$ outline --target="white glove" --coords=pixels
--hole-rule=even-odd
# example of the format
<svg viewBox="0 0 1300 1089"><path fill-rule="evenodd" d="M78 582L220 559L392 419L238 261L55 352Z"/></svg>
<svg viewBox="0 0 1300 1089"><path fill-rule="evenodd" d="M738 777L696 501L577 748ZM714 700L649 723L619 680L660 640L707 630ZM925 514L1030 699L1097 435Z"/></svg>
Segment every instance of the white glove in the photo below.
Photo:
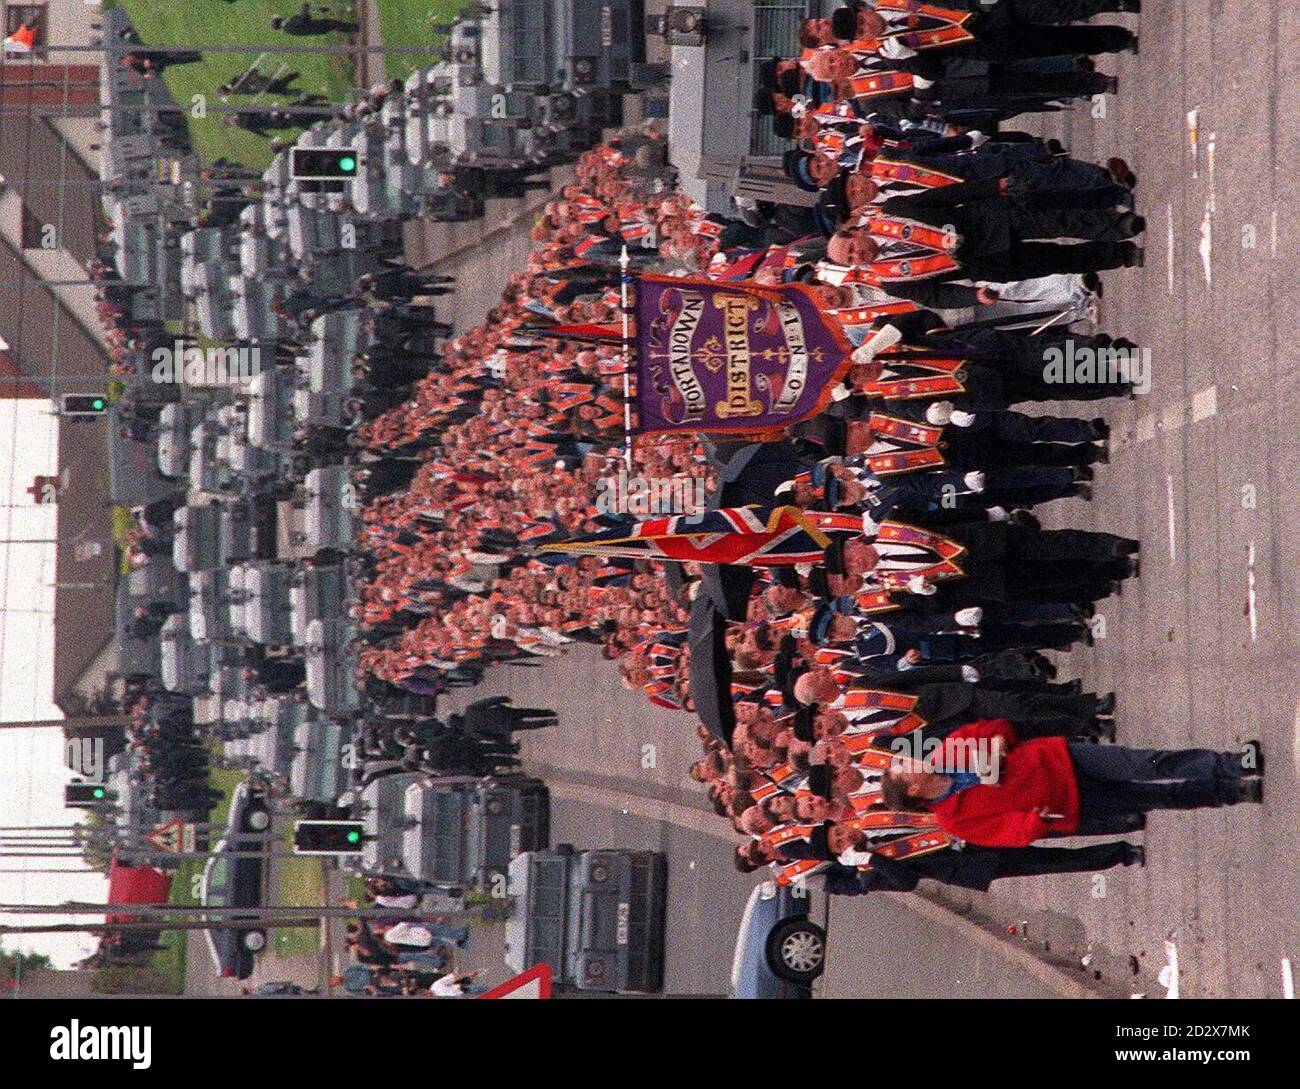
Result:
<svg viewBox="0 0 1300 1089"><path fill-rule="evenodd" d="M989 141L989 136L977 130L971 130L968 134L972 151L981 146Z"/></svg>
<svg viewBox="0 0 1300 1089"><path fill-rule="evenodd" d="M877 331L855 350L851 357L854 363L864 363L869 362L880 352L899 342L902 338L902 331L891 325L888 325Z"/></svg>
<svg viewBox="0 0 1300 1089"><path fill-rule="evenodd" d="M950 417L950 422L953 426L965 428L972 426L975 421L975 415L961 410L953 410Z"/></svg>
<svg viewBox="0 0 1300 1089"><path fill-rule="evenodd" d="M907 46L899 38L888 38L878 51L879 55L891 59L900 60L918 55L916 51Z"/></svg>
<svg viewBox="0 0 1300 1089"><path fill-rule="evenodd" d="M964 665L960 667L963 680L972 683L977 682L980 678L979 672L975 667L968 665Z"/></svg>
<svg viewBox="0 0 1300 1089"><path fill-rule="evenodd" d="M912 593L924 596L930 596L936 593L938 589L935 585L927 583L926 579L922 576L918 575L911 578L908 583L908 588Z"/></svg>
<svg viewBox="0 0 1300 1089"><path fill-rule="evenodd" d="M1004 507L998 506L989 507L987 511L988 520L994 522L1009 521L1009 513Z"/></svg>
<svg viewBox="0 0 1300 1089"><path fill-rule="evenodd" d="M927 407L925 417L928 423L937 426L943 426L949 423L953 409L951 402L934 402Z"/></svg>
<svg viewBox="0 0 1300 1089"><path fill-rule="evenodd" d="M958 624L964 627L976 627L981 623L983 615L983 611L981 607L967 607L954 612L954 618Z"/></svg>
<svg viewBox="0 0 1300 1089"><path fill-rule="evenodd" d="M930 81L914 75L913 78L913 83L914 87L924 90L930 88L934 85L934 81Z"/></svg>
<svg viewBox="0 0 1300 1089"><path fill-rule="evenodd" d="M963 483L973 491L978 492L983 490L985 486L985 474L980 471L972 471L967 473L963 477Z"/></svg>

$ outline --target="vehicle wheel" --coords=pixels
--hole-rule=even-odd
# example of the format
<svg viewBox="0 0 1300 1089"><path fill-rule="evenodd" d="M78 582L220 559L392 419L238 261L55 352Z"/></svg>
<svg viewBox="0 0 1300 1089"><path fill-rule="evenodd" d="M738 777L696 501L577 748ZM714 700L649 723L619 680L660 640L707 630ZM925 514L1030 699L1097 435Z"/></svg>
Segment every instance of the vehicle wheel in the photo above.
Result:
<svg viewBox="0 0 1300 1089"><path fill-rule="evenodd" d="M266 935L264 931L258 930L251 930L245 932L242 937L242 943L247 950L255 953L260 951L266 946Z"/></svg>
<svg viewBox="0 0 1300 1089"><path fill-rule="evenodd" d="M603 883L608 880L609 874L608 868L605 865L597 863L591 867L590 874L591 880L595 883Z"/></svg>
<svg viewBox="0 0 1300 1089"><path fill-rule="evenodd" d="M824 929L804 918L791 918L780 923L770 932L766 946L768 965L775 975L787 982L808 986L822 974L825 968L826 948L826 937Z"/></svg>
<svg viewBox="0 0 1300 1089"><path fill-rule="evenodd" d="M255 831L263 831L267 829L271 822L271 816L268 810L260 808L256 808L249 811L246 818L248 826Z"/></svg>

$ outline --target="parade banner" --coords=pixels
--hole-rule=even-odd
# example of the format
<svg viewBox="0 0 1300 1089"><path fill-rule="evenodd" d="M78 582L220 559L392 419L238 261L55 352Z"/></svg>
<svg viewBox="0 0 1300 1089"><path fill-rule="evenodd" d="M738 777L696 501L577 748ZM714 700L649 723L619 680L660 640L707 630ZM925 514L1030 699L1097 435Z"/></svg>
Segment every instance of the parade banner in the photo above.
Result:
<svg viewBox="0 0 1300 1089"><path fill-rule="evenodd" d="M645 275L636 278L635 323L635 434L646 435L683 432L745 434L756 438L775 439L790 425L821 413L830 401L831 392L849 368L854 348L836 321L822 312L810 289L801 284L773 285Z"/></svg>

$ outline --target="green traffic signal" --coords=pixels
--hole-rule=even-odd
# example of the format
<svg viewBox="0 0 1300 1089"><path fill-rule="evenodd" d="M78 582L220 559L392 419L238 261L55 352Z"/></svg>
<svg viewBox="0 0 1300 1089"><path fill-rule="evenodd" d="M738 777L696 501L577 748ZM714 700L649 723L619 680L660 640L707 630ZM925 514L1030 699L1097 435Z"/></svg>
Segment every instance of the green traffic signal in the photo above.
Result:
<svg viewBox="0 0 1300 1089"><path fill-rule="evenodd" d="M105 798L105 790L101 787L97 787L91 792L96 800Z"/></svg>
<svg viewBox="0 0 1300 1089"><path fill-rule="evenodd" d="M353 172L356 168L357 164L356 159L350 156L344 156L339 159L338 166L341 171L349 173Z"/></svg>
<svg viewBox="0 0 1300 1089"><path fill-rule="evenodd" d="M359 842L361 837L357 831L349 831L346 838L349 843L355 843Z"/></svg>

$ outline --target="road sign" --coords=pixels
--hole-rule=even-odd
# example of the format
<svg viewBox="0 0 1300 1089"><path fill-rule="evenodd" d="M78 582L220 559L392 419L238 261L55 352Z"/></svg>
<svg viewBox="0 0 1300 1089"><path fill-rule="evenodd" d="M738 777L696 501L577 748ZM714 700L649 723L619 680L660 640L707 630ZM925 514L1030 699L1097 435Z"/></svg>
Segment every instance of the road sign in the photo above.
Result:
<svg viewBox="0 0 1300 1089"><path fill-rule="evenodd" d="M551 999L551 970L548 964L542 963L531 968L477 997L483 999Z"/></svg>
<svg viewBox="0 0 1300 1089"><path fill-rule="evenodd" d="M194 852L196 842L196 832L194 824L178 820L174 820L155 827L152 832L145 835L145 840L162 851L171 853Z"/></svg>

